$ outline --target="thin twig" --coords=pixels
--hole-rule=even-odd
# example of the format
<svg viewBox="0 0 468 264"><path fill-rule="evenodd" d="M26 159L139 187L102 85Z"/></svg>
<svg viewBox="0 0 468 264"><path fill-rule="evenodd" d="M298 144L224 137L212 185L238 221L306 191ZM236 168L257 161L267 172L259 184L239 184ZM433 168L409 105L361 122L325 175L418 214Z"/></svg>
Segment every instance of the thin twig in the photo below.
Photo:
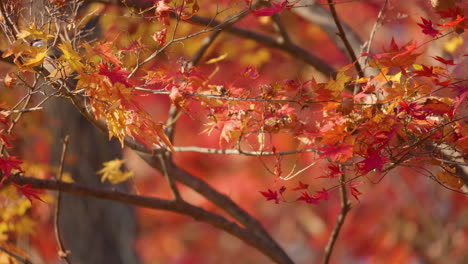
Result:
<svg viewBox="0 0 468 264"><path fill-rule="evenodd" d="M328 2L330 9L332 15L338 30L338 34L342 40L350 57L352 62L353 62L356 69L360 78L364 77L364 74L362 70L361 66L357 60L357 59L356 55L349 42L346 36L346 34L342 26L337 14L333 0L328 0Z"/></svg>
<svg viewBox="0 0 468 264"><path fill-rule="evenodd" d="M0 245L0 250L4 252L18 261L25 264L34 264L31 261L26 258L25 258L14 253L1 246Z"/></svg>
<svg viewBox="0 0 468 264"><path fill-rule="evenodd" d="M362 52L369 53L371 48L372 43L376 33L377 29L381 24L382 18L383 20L384 11L388 3L388 0L385 0L385 1L379 12L377 16L376 22L374 24L369 36L368 40L362 47Z"/></svg>
<svg viewBox="0 0 468 264"><path fill-rule="evenodd" d="M361 49L361 53L370 53L370 51L375 34L379 25L381 25L381 22L384 16L384 11L388 3L388 0L385 0L385 1L379 12L377 16L377 18L370 33L368 40L362 45ZM365 58L361 58L362 63L363 63L362 67L366 67L370 57L363 57ZM355 84L353 94L355 95L360 92L360 86Z"/></svg>
<svg viewBox="0 0 468 264"><path fill-rule="evenodd" d="M340 176L340 182L341 182L340 186L341 206L341 210L336 222L335 226L332 232L326 247L325 250L324 255L323 264L328 264L335 244L339 235L341 229L343 225L345 218L351 207L347 198L346 185L345 180L345 176L344 174Z"/></svg>
<svg viewBox="0 0 468 264"><path fill-rule="evenodd" d="M169 170L169 163L167 162L167 158L164 152L159 154L157 154L159 160L161 164L161 166L162 172L168 183L173 194L175 202L176 201L182 201L182 198L179 191L175 181L170 171Z"/></svg>
<svg viewBox="0 0 468 264"><path fill-rule="evenodd" d="M11 134L15 126L19 121L21 118L23 114L23 112L19 112L15 118L11 121L10 125L7 130L6 132L9 136ZM23 110L27 108L30 102L32 97L31 93L28 93L28 95L26 95L26 98L24 104L22 108ZM5 144L2 144L0 147L0 155L4 153L5 149Z"/></svg>
<svg viewBox="0 0 468 264"><path fill-rule="evenodd" d="M57 199L54 216L54 228L56 240L59 247L59 257L64 260L68 264L72 264L68 256L70 252L66 250L63 242L60 230L59 221L60 211L61 197L61 193L59 189L57 192ZM68 146L69 140L69 134L64 139L58 173L56 179L57 181L61 181L63 173L64 166L66 154Z"/></svg>

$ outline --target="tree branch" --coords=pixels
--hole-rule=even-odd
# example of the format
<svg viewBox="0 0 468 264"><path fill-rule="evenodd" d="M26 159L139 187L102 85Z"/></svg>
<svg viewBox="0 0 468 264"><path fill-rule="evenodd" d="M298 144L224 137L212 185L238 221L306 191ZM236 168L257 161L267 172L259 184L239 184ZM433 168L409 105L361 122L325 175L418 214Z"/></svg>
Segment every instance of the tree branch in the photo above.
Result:
<svg viewBox="0 0 468 264"><path fill-rule="evenodd" d="M59 257L64 259L67 264L72 264L68 256L69 255L69 251L65 249L60 230L59 221L60 212L61 198L61 193L59 189L57 192L57 198L55 210L54 215L54 229L57 243L59 247ZM61 181L63 173L64 166L66 154L68 146L69 140L69 135L67 135L64 140L61 156L60 161L59 169L56 180Z"/></svg>
<svg viewBox="0 0 468 264"><path fill-rule="evenodd" d="M340 37L344 44L348 54L352 62L353 62L358 74L360 78L364 77L364 75L360 64L357 60L356 54L355 53L349 41L338 17L333 0L328 0L329 7L336 26L338 30L338 36Z"/></svg>
<svg viewBox="0 0 468 264"><path fill-rule="evenodd" d="M136 195L126 193L114 190L108 190L89 187L73 183L68 183L51 180L44 180L15 175L10 175L4 184L8 184L11 181L21 185L30 184L33 188L51 190L57 190L71 194L92 197L107 200L119 202L136 206L160 210L168 211L188 216L198 221L206 223L223 230L232 235L240 239L249 245L257 249L277 263L293 263L288 257L281 254L266 240L233 222L232 222L217 214L205 210L199 207L190 204L184 201L173 201Z"/></svg>
<svg viewBox="0 0 468 264"><path fill-rule="evenodd" d="M342 227L346 216L350 209L350 205L347 196L345 178L344 173L340 178L341 183L340 186L341 206L341 210L336 222L335 226L332 232L326 247L325 249L324 258L322 263L324 264L328 264L335 244L339 235L340 231Z"/></svg>

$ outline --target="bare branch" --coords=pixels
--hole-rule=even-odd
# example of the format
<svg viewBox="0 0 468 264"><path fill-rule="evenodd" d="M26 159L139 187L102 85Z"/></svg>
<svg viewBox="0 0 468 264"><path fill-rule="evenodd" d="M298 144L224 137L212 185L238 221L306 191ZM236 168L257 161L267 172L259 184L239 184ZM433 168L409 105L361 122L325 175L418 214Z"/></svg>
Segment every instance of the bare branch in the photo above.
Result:
<svg viewBox="0 0 468 264"><path fill-rule="evenodd" d="M352 63L353 62L358 74L361 78L365 76L363 72L360 64L357 60L356 54L355 53L349 41L338 17L333 0L328 0L329 5L331 13L338 30L338 35L342 40L346 48L348 54L351 59Z"/></svg>
<svg viewBox="0 0 468 264"><path fill-rule="evenodd" d="M341 229L343 225L345 218L351 207L347 198L345 175L343 174L340 178L340 182L341 182L340 186L341 206L341 210L339 215L335 224L335 226L330 236L329 241L325 249L324 258L322 262L324 264L328 264L335 244L339 235Z"/></svg>
<svg viewBox="0 0 468 264"><path fill-rule="evenodd" d="M56 240L59 247L59 257L64 259L67 264L71 264L69 257L68 258L69 251L65 249L60 230L59 221L60 211L61 197L61 193L59 189L57 192L57 199L54 216L54 228ZM69 141L69 136L67 135L64 140L61 156L60 162L59 169L56 180L61 181L63 173L65 158Z"/></svg>
<svg viewBox="0 0 468 264"><path fill-rule="evenodd" d="M169 169L168 157L163 153L157 154L158 157L160 162L161 168L161 170L169 185L174 197L174 200L178 201L183 199L182 198L179 191L171 172Z"/></svg>

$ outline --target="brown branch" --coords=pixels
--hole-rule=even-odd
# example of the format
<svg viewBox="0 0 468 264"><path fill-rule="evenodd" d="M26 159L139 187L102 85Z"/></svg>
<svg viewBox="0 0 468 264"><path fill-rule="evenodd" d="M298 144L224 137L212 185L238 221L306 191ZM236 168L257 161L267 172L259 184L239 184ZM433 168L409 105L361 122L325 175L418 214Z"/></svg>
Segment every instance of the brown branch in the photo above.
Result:
<svg viewBox="0 0 468 264"><path fill-rule="evenodd" d="M65 249L60 230L59 221L60 211L61 197L61 193L59 189L57 192L57 199L54 216L54 228L56 240L59 247L59 257L64 259L67 264L70 264L71 262L68 256L69 255L69 251ZM64 166L66 154L68 146L69 140L69 136L67 135L64 140L61 156L60 161L59 169L56 180L61 181L63 173Z"/></svg>
<svg viewBox="0 0 468 264"><path fill-rule="evenodd" d="M235 203L227 196L219 192L204 181L194 176L182 169L174 165L168 165L173 167L172 172L174 179L191 188L222 209L252 232L260 236L265 238L276 253L282 257L285 261L284 263L292 263L288 256L284 251L274 240L258 221ZM136 152L147 164L160 171L162 169L158 167L159 163L154 156L146 153Z"/></svg>
<svg viewBox="0 0 468 264"><path fill-rule="evenodd" d="M157 154L157 155L160 162L161 170L169 185L174 197L174 200L178 201L183 199L182 198L180 194L180 193L173 177L172 171L169 171L170 166L168 161L169 157L164 153Z"/></svg>
<svg viewBox="0 0 468 264"><path fill-rule="evenodd" d="M345 218L351 207L347 198L346 185L345 180L345 176L341 174L340 181L341 182L340 186L341 206L341 210L334 227L324 252L324 258L322 262L324 264L328 264L335 244L339 235L341 229L343 225Z"/></svg>
<svg viewBox="0 0 468 264"><path fill-rule="evenodd" d="M29 259L25 258L14 253L1 246L0 247L0 251L2 251L4 252L13 258L17 261L26 264L33 264Z"/></svg>
<svg viewBox="0 0 468 264"><path fill-rule="evenodd" d="M68 183L51 180L45 180L16 175L12 175L4 182L7 184L11 181L21 185L30 184L33 188L51 190L57 190L71 194L91 197L123 203L147 208L172 212L188 216L198 221L206 223L225 231L230 234L240 239L249 245L257 249L273 260L276 263L293 263L288 257L283 255L276 251L269 241L259 236L247 229L242 227L235 223L217 214L205 210L199 207L190 204L184 201L173 201L136 195L126 193L115 190L102 189L89 187L73 183Z"/></svg>
<svg viewBox="0 0 468 264"><path fill-rule="evenodd" d="M349 41L338 17L333 0L328 0L328 2L332 16L337 27L338 31L338 35L342 40L351 59L358 73L359 77L364 77L364 73L363 72L360 64L357 60L356 54L355 53Z"/></svg>
<svg viewBox="0 0 468 264"><path fill-rule="evenodd" d="M318 71L327 76L332 75L335 71L335 69L317 57L313 55L306 50L297 45L293 44L285 44L278 40L269 36L259 33L242 28L233 26L225 28L225 31L238 36L253 40L260 44L283 51L295 58L301 60L309 65L315 67ZM201 25L213 27L217 26L220 22L212 19L198 16L194 16L188 21Z"/></svg>

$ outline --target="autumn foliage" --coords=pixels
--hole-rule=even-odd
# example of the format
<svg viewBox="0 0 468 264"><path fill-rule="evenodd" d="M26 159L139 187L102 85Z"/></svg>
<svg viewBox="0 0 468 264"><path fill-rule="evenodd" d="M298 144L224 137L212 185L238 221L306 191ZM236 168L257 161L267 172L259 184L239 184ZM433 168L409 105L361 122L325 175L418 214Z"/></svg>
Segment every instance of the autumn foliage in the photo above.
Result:
<svg viewBox="0 0 468 264"><path fill-rule="evenodd" d="M258 251L263 255L241 256L238 263L299 263L328 262L333 251L338 264L353 260L374 263L405 263L413 261L432 263L461 263L468 258L462 247L468 239L467 210L468 174L466 161L468 148L467 90L466 5L460 1L448 1L430 6L429 2L369 1L330 4L325 1L238 1L156 0L152 1L87 1L82 8L73 1L45 1L51 21L39 22L22 13L27 6L15 1L1 2L2 49L0 133L0 263L23 263L32 256L17 243L23 237L35 237L29 248L38 248L39 233L50 234L50 230L32 232L35 226L51 227L54 194L42 190L53 190L119 201L137 206L185 214L215 227L195 232L193 245L183 244L176 237L186 237L191 219L167 214L154 215L146 209L137 209L141 231L135 247L143 263L224 263L243 250ZM106 160L95 176L114 184L128 182L131 198L117 192L104 195L110 188L101 185L97 191L72 183L78 175L68 175L66 167L74 164L65 157L56 168L46 156L50 144L62 144L63 138L51 138L41 121L48 118L43 108L56 98L65 98L94 126L126 150L125 159ZM325 12L333 29L327 37L325 27L308 20L307 10ZM225 231L246 242L246 246L230 237L231 248L219 242L214 253L206 236L222 241L220 231ZM53 254L40 253L43 263L71 256L50 240ZM98 18L93 38L87 38L84 27ZM426 230L433 221L436 234L448 237L429 244L434 234ZM364 18L353 18L352 8L362 8ZM367 43L352 42L353 30ZM444 217L430 216L434 210L446 210ZM255 218L277 237L278 243L272 239ZM145 203L137 198L159 197ZM159 230L153 221L161 223Z"/></svg>

